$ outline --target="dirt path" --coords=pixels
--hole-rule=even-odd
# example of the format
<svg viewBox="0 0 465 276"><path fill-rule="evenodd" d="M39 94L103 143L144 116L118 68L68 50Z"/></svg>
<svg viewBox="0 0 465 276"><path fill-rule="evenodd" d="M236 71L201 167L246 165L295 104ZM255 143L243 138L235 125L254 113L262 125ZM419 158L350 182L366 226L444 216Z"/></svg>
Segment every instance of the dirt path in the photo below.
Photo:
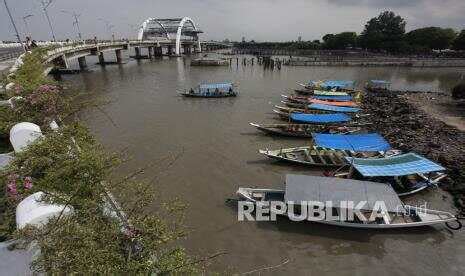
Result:
<svg viewBox="0 0 465 276"><path fill-rule="evenodd" d="M420 94L409 94L403 95L408 101L416 107L422 110L427 114L436 119L441 121L450 126L455 127L461 131L465 131L465 102L459 103L453 100L450 96L440 95L428 93L422 93Z"/></svg>

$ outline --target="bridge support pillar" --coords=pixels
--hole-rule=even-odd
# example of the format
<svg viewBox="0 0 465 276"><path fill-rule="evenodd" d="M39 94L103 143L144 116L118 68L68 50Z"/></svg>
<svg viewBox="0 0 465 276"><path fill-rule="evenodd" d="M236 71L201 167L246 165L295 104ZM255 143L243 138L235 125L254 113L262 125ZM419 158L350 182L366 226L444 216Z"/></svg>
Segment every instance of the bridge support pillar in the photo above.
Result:
<svg viewBox="0 0 465 276"><path fill-rule="evenodd" d="M189 45L187 46L185 46L184 49L184 53L187 54L191 54L192 52L191 46Z"/></svg>
<svg viewBox="0 0 465 276"><path fill-rule="evenodd" d="M120 49L116 50L115 49L116 61L119 64L123 63L122 62L122 50Z"/></svg>
<svg viewBox="0 0 465 276"><path fill-rule="evenodd" d="M85 56L80 57L78 58L78 62L80 70L84 71L87 70L87 65Z"/></svg>
<svg viewBox="0 0 465 276"><path fill-rule="evenodd" d="M54 64L55 66L67 69L68 67L68 63L66 58L63 54L63 56L57 58L54 62Z"/></svg>
<svg viewBox="0 0 465 276"><path fill-rule="evenodd" d="M141 55L140 50L140 48L138 47L133 48L135 49L135 57L136 59L140 59Z"/></svg>
<svg viewBox="0 0 465 276"><path fill-rule="evenodd" d="M103 52L99 52L98 57L99 63L101 66L105 66L104 52L103 54Z"/></svg>
<svg viewBox="0 0 465 276"><path fill-rule="evenodd" d="M157 56L162 56L163 54L163 48L160 46L155 46L154 49L154 55Z"/></svg>
<svg viewBox="0 0 465 276"><path fill-rule="evenodd" d="M173 46L169 45L168 48L168 55L171 55L169 56L173 55Z"/></svg>

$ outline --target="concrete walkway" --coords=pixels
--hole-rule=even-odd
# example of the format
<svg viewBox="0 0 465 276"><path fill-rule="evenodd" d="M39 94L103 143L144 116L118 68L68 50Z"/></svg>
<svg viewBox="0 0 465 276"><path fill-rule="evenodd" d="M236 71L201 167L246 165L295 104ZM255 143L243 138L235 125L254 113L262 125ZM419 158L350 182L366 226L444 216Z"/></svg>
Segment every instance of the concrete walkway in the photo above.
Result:
<svg viewBox="0 0 465 276"><path fill-rule="evenodd" d="M16 59L9 59L11 60L1 61L0 64L0 74L7 73L7 70L14 64Z"/></svg>
<svg viewBox="0 0 465 276"><path fill-rule="evenodd" d="M4 242L0 244L0 275L6 275L10 276L21 275L33 275L32 271L30 270L29 265L31 261L33 256L33 252L26 250L15 250L9 251L8 246L13 242Z"/></svg>

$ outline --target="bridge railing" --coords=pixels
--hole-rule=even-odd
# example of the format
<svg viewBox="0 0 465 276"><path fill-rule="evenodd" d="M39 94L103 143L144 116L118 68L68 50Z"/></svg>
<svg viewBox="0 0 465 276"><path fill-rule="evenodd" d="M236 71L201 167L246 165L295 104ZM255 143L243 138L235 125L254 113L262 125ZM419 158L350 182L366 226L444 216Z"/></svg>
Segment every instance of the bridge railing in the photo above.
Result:
<svg viewBox="0 0 465 276"><path fill-rule="evenodd" d="M22 51L14 51L16 52L11 52L5 53L0 55L0 62L3 61L4 61L17 58L18 57L24 52Z"/></svg>

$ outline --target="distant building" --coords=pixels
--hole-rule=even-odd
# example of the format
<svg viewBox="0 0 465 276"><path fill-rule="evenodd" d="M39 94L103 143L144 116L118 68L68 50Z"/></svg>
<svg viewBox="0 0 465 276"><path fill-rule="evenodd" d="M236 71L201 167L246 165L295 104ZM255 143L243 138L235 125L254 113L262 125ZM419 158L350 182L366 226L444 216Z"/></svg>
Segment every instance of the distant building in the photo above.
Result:
<svg viewBox="0 0 465 276"><path fill-rule="evenodd" d="M302 41L302 37L300 35L298 38L298 42L301 42Z"/></svg>
<svg viewBox="0 0 465 276"><path fill-rule="evenodd" d="M246 42L245 37L242 37L242 43L245 43Z"/></svg>

